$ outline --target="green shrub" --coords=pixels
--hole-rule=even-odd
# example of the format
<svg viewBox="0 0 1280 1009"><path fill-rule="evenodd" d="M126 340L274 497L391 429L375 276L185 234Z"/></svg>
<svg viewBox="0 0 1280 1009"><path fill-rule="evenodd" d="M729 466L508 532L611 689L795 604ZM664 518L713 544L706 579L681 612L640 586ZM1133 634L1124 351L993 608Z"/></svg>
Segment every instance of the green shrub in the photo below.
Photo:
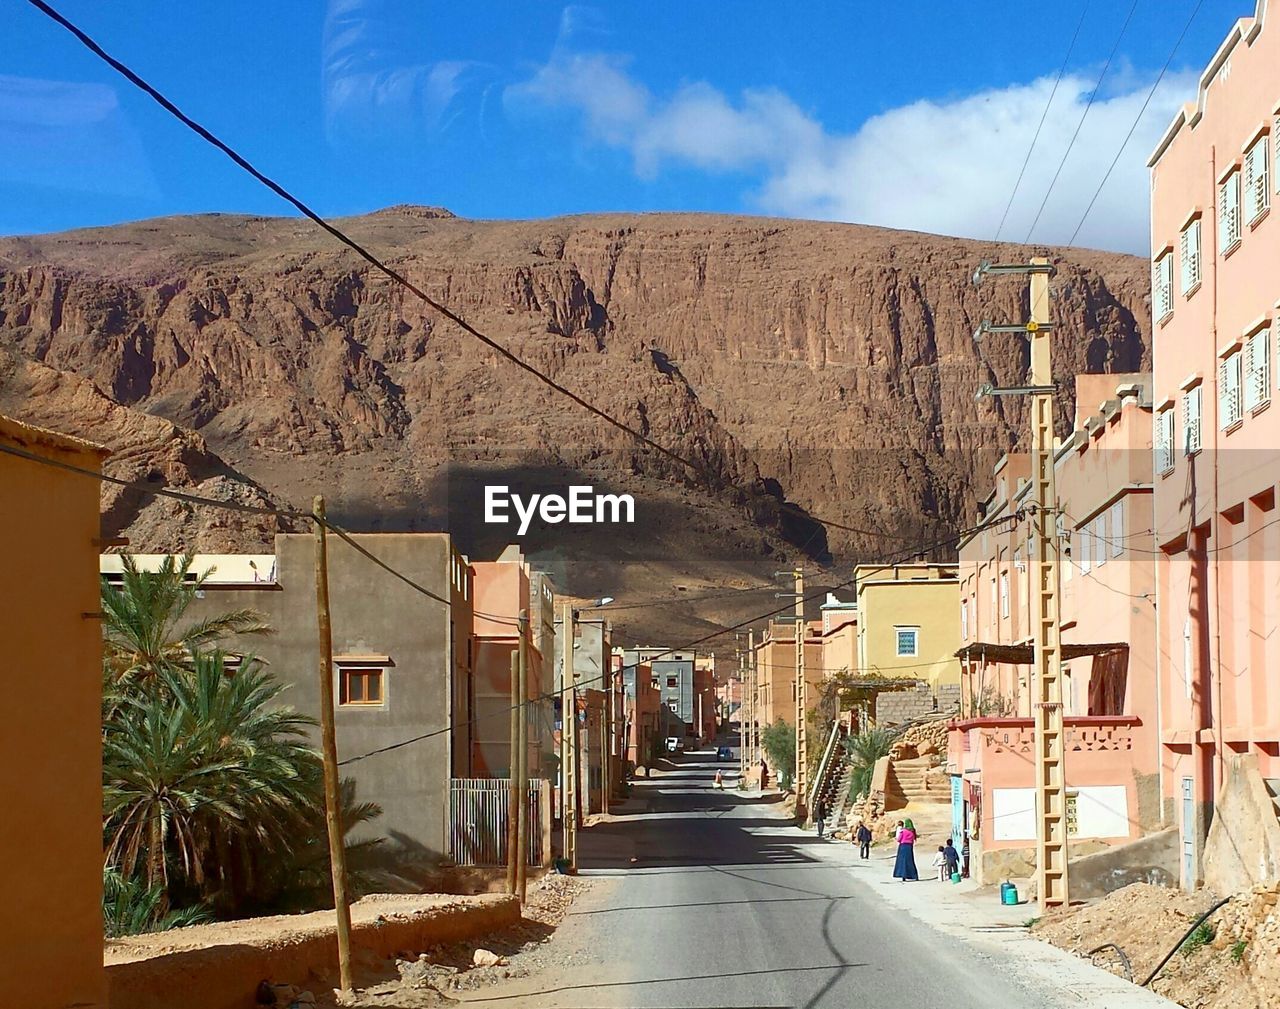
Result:
<svg viewBox="0 0 1280 1009"><path fill-rule="evenodd" d="M1233 962L1237 963L1241 963L1247 948L1247 943L1243 940L1238 940L1232 946L1230 950L1230 956Z"/></svg>
<svg viewBox="0 0 1280 1009"><path fill-rule="evenodd" d="M1183 955L1189 957L1212 942L1216 935L1216 927L1209 922L1203 922L1189 935L1180 948Z"/></svg>

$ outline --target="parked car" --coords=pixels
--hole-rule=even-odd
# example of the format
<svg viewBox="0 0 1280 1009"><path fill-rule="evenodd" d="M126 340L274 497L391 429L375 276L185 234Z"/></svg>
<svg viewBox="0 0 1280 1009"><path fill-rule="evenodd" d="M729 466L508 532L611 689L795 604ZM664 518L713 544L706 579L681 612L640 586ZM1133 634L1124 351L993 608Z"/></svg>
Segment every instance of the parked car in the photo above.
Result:
<svg viewBox="0 0 1280 1009"><path fill-rule="evenodd" d="M668 753L682 753L684 748L682 740L678 737L673 736L666 739L666 748Z"/></svg>
<svg viewBox="0 0 1280 1009"><path fill-rule="evenodd" d="M732 748L728 746L720 746L717 750L716 759L719 761L733 760L734 756Z"/></svg>

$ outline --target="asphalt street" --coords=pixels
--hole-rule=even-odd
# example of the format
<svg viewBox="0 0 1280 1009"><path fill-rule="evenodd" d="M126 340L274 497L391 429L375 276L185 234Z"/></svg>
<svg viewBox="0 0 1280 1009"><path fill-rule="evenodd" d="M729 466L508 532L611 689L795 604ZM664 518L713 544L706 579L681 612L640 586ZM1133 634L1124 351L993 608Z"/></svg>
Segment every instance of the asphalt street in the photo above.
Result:
<svg viewBox="0 0 1280 1009"><path fill-rule="evenodd" d="M876 887L931 885L860 880L855 848L845 842L821 841L782 818L776 797L743 796L733 790L734 774L726 774L725 791L714 790L715 757L709 753L685 755L649 780L633 781L633 812L580 833L580 867L584 875L617 877L572 912L555 940L578 952L563 972L536 977L519 991L480 1001L522 1006L593 1007L842 1007L985 1009L995 1006L1035 1009L1082 1004L1020 984L1015 966L976 954L962 940L941 934L879 900Z"/></svg>

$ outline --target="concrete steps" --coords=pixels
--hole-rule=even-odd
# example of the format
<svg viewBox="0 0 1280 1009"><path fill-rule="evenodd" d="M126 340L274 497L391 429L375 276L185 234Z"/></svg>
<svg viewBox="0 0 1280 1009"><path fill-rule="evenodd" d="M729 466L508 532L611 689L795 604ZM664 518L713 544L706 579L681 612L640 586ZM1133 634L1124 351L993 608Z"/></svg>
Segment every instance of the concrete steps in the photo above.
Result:
<svg viewBox="0 0 1280 1009"><path fill-rule="evenodd" d="M898 797L907 802L942 803L951 801L949 791L936 786L931 788L927 785L926 774L934 766L928 756L891 761L888 784Z"/></svg>

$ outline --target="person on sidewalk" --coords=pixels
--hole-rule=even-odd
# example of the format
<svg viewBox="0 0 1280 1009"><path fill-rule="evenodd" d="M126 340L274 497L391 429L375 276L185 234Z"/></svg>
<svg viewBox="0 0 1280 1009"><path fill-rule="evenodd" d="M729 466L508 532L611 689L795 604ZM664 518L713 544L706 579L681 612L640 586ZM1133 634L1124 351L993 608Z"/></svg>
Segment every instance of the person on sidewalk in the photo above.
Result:
<svg viewBox="0 0 1280 1009"><path fill-rule="evenodd" d="M715 773L714 782L714 787L718 790L723 790L723 775L721 770L717 769Z"/></svg>
<svg viewBox="0 0 1280 1009"><path fill-rule="evenodd" d="M905 819L901 824L896 836L898 847L893 877L899 879L903 882L909 881L918 881L919 877L914 854L914 844L918 836L912 819Z"/></svg>
<svg viewBox="0 0 1280 1009"><path fill-rule="evenodd" d="M817 830L817 835L820 840L824 835L825 823L827 816L827 809L825 801L820 798L816 804L814 812L814 818Z"/></svg>
<svg viewBox="0 0 1280 1009"><path fill-rule="evenodd" d="M946 882L948 878L947 867L947 863L944 846L939 846L933 860L932 867L935 871L937 880L941 882Z"/></svg>
<svg viewBox="0 0 1280 1009"><path fill-rule="evenodd" d="M949 837L943 851L946 860L947 870L947 879L954 879L960 872L960 855L953 843L953 839Z"/></svg>
<svg viewBox="0 0 1280 1009"><path fill-rule="evenodd" d="M860 850L860 857L865 860L869 858L872 839L872 834L866 823L860 820L855 836L857 842Z"/></svg>
<svg viewBox="0 0 1280 1009"><path fill-rule="evenodd" d="M768 786L768 769L767 762L762 758L760 766L760 787L762 791Z"/></svg>

